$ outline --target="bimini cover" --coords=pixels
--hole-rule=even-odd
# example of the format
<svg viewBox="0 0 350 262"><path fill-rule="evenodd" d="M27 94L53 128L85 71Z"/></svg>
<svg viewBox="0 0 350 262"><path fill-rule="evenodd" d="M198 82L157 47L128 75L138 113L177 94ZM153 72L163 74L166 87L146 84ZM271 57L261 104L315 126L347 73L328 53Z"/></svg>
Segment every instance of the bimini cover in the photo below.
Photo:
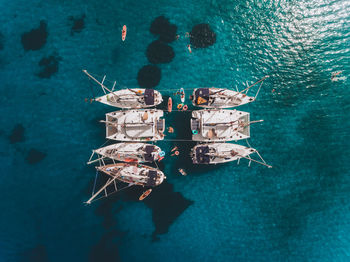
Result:
<svg viewBox="0 0 350 262"><path fill-rule="evenodd" d="M154 149L154 146L152 145L146 145L145 150L145 152L144 157L145 161L149 162L153 162L154 160L152 153Z"/></svg>
<svg viewBox="0 0 350 262"><path fill-rule="evenodd" d="M147 186L156 186L157 172L153 170L150 170L148 175L148 179L146 185Z"/></svg>
<svg viewBox="0 0 350 262"><path fill-rule="evenodd" d="M195 92L195 103L198 105L208 105L209 97L209 88L198 88Z"/></svg>
<svg viewBox="0 0 350 262"><path fill-rule="evenodd" d="M145 104L148 105L154 105L154 90L152 89L145 89L144 97L145 101Z"/></svg>
<svg viewBox="0 0 350 262"><path fill-rule="evenodd" d="M196 149L196 160L198 164L209 164L209 162L210 158L208 154L209 152L209 147L207 146L198 146Z"/></svg>

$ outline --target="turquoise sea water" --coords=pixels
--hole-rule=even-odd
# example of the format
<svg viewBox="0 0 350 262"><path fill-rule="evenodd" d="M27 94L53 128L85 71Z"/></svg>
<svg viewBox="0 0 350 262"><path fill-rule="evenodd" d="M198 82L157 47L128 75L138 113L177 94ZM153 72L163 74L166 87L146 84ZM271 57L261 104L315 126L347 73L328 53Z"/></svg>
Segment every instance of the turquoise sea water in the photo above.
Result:
<svg viewBox="0 0 350 262"><path fill-rule="evenodd" d="M1 172L0 195L0 261L323 261L350 261L350 201L349 155L350 101L349 77L350 67L350 2L345 0L331 1L241 1L217 0L193 1L77 1L0 1L0 113L0 168ZM89 104L83 100L92 97L91 86L97 94L99 90L81 73L82 68L98 75L106 74L109 80L117 80L118 87L138 87L137 74L140 68L148 63L145 53L148 45L157 38L149 32L152 21L162 14L177 26L180 39L170 43L176 55L170 63L160 65L161 79L157 88L168 96L181 87L192 88L207 86L243 88L268 74L257 101L239 109L249 111L253 120L264 119L264 123L252 125L250 142L274 168L270 169L244 161L213 167L192 167L186 154L192 143L178 144L184 152L177 160L168 156L160 166L167 176L167 182L158 188L143 202L136 201L140 191L133 189L86 207L83 203L90 195L95 175L94 168L85 165L91 151L105 142L103 125L98 123L111 108L97 103ZM195 24L208 23L216 34L216 43L208 48L187 50L188 39L184 36ZM41 21L46 21L48 36L42 48L26 51L21 42L22 34L39 27ZM175 127L177 137L188 137L189 114L172 113L166 116L167 124ZM44 79L38 62L51 56L58 66L58 71ZM81 30L72 31L73 20L83 17L84 26ZM129 27L126 42L120 41L120 31L124 23ZM340 81L331 81L331 72L342 71ZM189 175L184 177L176 173L177 167L185 167ZM159 145L168 152L173 144L160 141Z"/></svg>

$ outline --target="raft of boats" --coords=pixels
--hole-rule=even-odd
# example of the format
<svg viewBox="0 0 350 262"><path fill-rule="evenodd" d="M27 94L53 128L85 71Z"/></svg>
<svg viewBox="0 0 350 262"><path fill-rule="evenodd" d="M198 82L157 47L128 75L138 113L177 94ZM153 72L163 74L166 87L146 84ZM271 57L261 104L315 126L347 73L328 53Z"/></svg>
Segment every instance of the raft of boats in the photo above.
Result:
<svg viewBox="0 0 350 262"><path fill-rule="evenodd" d="M114 91L116 81L111 89L104 86L105 76L101 82L84 70L83 71L88 77L100 85L105 94L93 100L110 106L117 107L124 110L107 113L102 121L106 127L106 139L121 142L102 147L94 150L87 164L100 163L96 168L97 172L105 173L109 178L105 184L97 191L93 190L92 197L85 203L89 204L104 192L104 197L108 196L107 187L114 185L115 192L130 186L141 186L151 188L160 185L167 177L157 168L139 164L143 163L153 163L158 167L157 162L163 159L165 154L160 147L144 142L156 142L164 139L165 123L163 110L150 108L160 104L163 100L161 93L152 89L125 89ZM255 148L225 142L230 141L236 141L250 138L250 125L260 121L250 121L250 114L236 109L231 110L225 109L235 107L255 101L261 87L261 84L254 98L247 95L248 90L257 83L263 82L264 78L240 92L227 89L213 88L196 88L190 98L193 105L204 108L200 110L193 110L191 122L192 140L199 143L191 150L191 157L194 164L217 164L232 161L238 161L242 158L249 159L249 164L253 161L268 166ZM185 90L181 88L180 93L181 103L185 102ZM140 197L141 201L153 191L149 188ZM251 158L252 153L257 153L263 162ZM172 112L172 102L171 97L168 101L168 112ZM121 182L127 185L121 188L117 182Z"/></svg>

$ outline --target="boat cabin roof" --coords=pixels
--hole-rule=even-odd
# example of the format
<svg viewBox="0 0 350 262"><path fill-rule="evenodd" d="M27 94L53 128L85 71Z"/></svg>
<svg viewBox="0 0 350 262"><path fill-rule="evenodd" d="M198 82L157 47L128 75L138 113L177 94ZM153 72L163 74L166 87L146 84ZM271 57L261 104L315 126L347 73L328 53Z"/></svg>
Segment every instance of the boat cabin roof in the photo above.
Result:
<svg viewBox="0 0 350 262"><path fill-rule="evenodd" d="M202 164L208 164L210 160L210 158L208 154L209 152L209 147L207 146L198 146L196 149L196 155L195 155L197 163Z"/></svg>
<svg viewBox="0 0 350 262"><path fill-rule="evenodd" d="M146 186L156 186L157 175L157 171L151 170L149 170L148 177L146 184Z"/></svg>
<svg viewBox="0 0 350 262"><path fill-rule="evenodd" d="M155 147L152 145L146 145L145 148L145 152L144 157L145 161L149 162L153 162L154 160L154 155L151 153L153 152Z"/></svg>
<svg viewBox="0 0 350 262"><path fill-rule="evenodd" d="M198 105L208 105L209 101L209 88L198 88L195 92L195 103ZM202 99L204 100L201 100Z"/></svg>
<svg viewBox="0 0 350 262"><path fill-rule="evenodd" d="M154 105L154 89L145 89L144 96L145 104L148 105Z"/></svg>

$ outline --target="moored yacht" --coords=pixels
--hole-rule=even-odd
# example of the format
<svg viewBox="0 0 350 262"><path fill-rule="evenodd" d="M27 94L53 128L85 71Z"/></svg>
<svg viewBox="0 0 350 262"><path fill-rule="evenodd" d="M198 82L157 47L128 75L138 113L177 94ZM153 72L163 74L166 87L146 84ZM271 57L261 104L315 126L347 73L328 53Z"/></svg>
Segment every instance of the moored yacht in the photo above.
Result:
<svg viewBox="0 0 350 262"><path fill-rule="evenodd" d="M117 111L106 114L106 120L101 122L106 122L106 137L107 139L123 141L150 141L163 140L164 138L165 120L161 118L163 115L163 111L154 109L147 109L143 110L137 110Z"/></svg>
<svg viewBox="0 0 350 262"><path fill-rule="evenodd" d="M159 147L151 144L143 143L118 143L110 145L94 150L89 160L88 164L90 164L101 160L102 161L107 158L114 160L128 162L152 162L157 161L160 157L159 155L161 151ZM95 154L97 155L97 159L92 159Z"/></svg>
<svg viewBox="0 0 350 262"><path fill-rule="evenodd" d="M115 81L111 89L107 88L104 84L105 80L105 75L101 82L99 81L89 73L85 70L82 71L91 79L100 85L105 95L95 98L94 100L108 105L120 108L128 109L147 108L159 105L163 101L161 93L153 89L131 88L133 89L122 89L114 92L114 90L116 83Z"/></svg>
<svg viewBox="0 0 350 262"><path fill-rule="evenodd" d="M93 189L93 193L89 200L84 203L91 204L101 193L105 193L103 197L108 197L107 187L114 185L114 192L117 192L128 187L134 186L138 186L155 187L161 184L166 178L163 172L158 169L143 165L138 164L118 163L119 164L104 165L96 167L97 171L107 174L109 178L105 184L95 193ZM127 183L128 185L124 187L117 187L116 181Z"/></svg>
<svg viewBox="0 0 350 262"><path fill-rule="evenodd" d="M197 110L192 112L191 126L192 134L192 140L201 142L228 141L245 139L250 137L250 113L236 110L210 109L206 109L204 110Z"/></svg>
<svg viewBox="0 0 350 262"><path fill-rule="evenodd" d="M216 164L239 160L241 158L248 158L249 155L256 152L255 148L246 147L241 145L229 143L209 143L205 144L199 144L194 147L191 154L192 158L194 164Z"/></svg>
<svg viewBox="0 0 350 262"><path fill-rule="evenodd" d="M250 97L243 93L232 90L212 87L208 88L198 88L193 91L193 95L190 97L194 106L209 108L228 108L235 107L249 103L254 101L256 97Z"/></svg>

